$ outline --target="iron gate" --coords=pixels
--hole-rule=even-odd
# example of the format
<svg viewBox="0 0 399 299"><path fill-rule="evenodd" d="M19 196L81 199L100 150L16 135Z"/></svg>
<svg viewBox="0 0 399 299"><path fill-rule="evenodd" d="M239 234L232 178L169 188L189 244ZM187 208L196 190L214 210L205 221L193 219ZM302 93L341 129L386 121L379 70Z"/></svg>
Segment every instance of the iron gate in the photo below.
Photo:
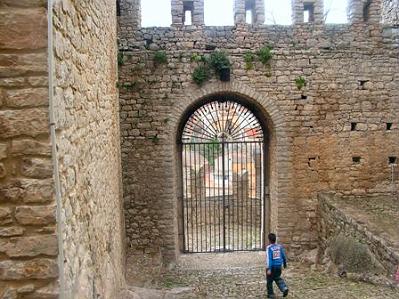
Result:
<svg viewBox="0 0 399 299"><path fill-rule="evenodd" d="M264 208L264 152L263 131L257 118L244 106L232 101L219 102L215 101L202 106L191 115L184 127L182 138L182 162L183 196L182 207L183 211L184 251L192 253L259 250L263 250Z"/></svg>

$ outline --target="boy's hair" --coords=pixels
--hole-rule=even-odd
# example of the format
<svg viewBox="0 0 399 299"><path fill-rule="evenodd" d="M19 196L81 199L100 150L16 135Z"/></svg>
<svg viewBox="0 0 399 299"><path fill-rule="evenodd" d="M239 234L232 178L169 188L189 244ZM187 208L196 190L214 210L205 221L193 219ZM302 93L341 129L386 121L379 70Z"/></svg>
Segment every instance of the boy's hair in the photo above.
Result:
<svg viewBox="0 0 399 299"><path fill-rule="evenodd" d="M269 242L273 244L276 242L276 235L273 233L269 233L268 238Z"/></svg>

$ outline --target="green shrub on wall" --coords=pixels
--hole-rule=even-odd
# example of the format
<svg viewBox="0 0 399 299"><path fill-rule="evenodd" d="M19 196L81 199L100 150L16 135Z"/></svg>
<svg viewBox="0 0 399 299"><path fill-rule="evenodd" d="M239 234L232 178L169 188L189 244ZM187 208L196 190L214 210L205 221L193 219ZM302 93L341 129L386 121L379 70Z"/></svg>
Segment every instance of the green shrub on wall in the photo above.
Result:
<svg viewBox="0 0 399 299"><path fill-rule="evenodd" d="M244 60L246 65L246 69L249 70L253 69L256 56L251 52L250 53L249 51L244 54Z"/></svg>
<svg viewBox="0 0 399 299"><path fill-rule="evenodd" d="M208 67L205 65L200 65L195 68L193 73L192 76L193 81L199 86L202 86L205 81L209 80L210 76L209 67Z"/></svg>
<svg viewBox="0 0 399 299"><path fill-rule="evenodd" d="M167 55L165 51L156 51L153 58L154 59L154 63L157 67L157 65L166 64L168 62Z"/></svg>
<svg viewBox="0 0 399 299"><path fill-rule="evenodd" d="M300 90L307 85L306 79L304 77L300 76L299 77L295 79L295 83L298 89L299 90Z"/></svg>
<svg viewBox="0 0 399 299"><path fill-rule="evenodd" d="M269 63L273 56L272 49L273 48L269 46L265 46L259 50L257 54L259 59L264 65L269 64Z"/></svg>

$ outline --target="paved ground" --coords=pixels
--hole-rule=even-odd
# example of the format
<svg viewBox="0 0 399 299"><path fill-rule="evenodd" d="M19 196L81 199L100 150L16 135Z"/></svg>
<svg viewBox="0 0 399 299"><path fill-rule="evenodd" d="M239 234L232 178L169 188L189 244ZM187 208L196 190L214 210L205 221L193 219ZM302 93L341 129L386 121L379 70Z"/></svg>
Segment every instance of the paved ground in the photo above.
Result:
<svg viewBox="0 0 399 299"><path fill-rule="evenodd" d="M146 264L147 276L137 269L136 273L130 265L128 276L132 285L161 290L158 296L147 296L153 298L265 298L264 265L264 253L250 253L206 254L188 255L182 256L177 266L166 273L161 273L160 268L153 265L154 261L146 260L141 260L137 257L130 259L130 263L135 261L142 265ZM399 289L373 285L365 283L352 281L324 273L320 270L313 270L308 266L298 263L290 263L288 268L283 274L290 288L290 294L287 298L316 299L327 299L331 298L348 299L376 299L380 298L399 299ZM140 298L146 298L145 292Z"/></svg>

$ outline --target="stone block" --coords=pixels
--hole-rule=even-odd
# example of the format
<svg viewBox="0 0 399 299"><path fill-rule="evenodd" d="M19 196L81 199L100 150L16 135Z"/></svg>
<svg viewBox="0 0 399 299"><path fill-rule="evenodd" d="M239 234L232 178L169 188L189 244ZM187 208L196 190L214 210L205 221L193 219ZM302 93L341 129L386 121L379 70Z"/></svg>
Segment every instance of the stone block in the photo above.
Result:
<svg viewBox="0 0 399 299"><path fill-rule="evenodd" d="M0 202L12 202L35 203L45 203L53 200L54 196L54 185L52 179L41 180L31 179L15 179L3 185L4 188L0 188Z"/></svg>
<svg viewBox="0 0 399 299"><path fill-rule="evenodd" d="M22 135L30 136L34 137L41 134L49 133L48 122L48 109L32 108L34 109L16 110L6 110L0 111L0 138L7 138L14 137Z"/></svg>
<svg viewBox="0 0 399 299"><path fill-rule="evenodd" d="M0 54L0 77L5 77L9 76L11 77L27 75L31 73L47 74L47 53L48 52L44 51L40 53L14 54Z"/></svg>
<svg viewBox="0 0 399 299"><path fill-rule="evenodd" d="M0 163L0 178L4 178L7 174L7 171L5 165L2 163Z"/></svg>
<svg viewBox="0 0 399 299"><path fill-rule="evenodd" d="M13 222L12 218L11 209L7 207L0 207L0 225L7 225L12 223Z"/></svg>
<svg viewBox="0 0 399 299"><path fill-rule="evenodd" d="M39 255L56 256L58 252L57 245L57 237L54 235L37 235L39 236L23 237L15 237L7 239L0 239L0 252L5 253L8 257L12 258L29 257L34 257Z"/></svg>
<svg viewBox="0 0 399 299"><path fill-rule="evenodd" d="M23 235L25 229L21 227L0 227L0 237L10 237Z"/></svg>
<svg viewBox="0 0 399 299"><path fill-rule="evenodd" d="M17 140L13 140L11 144L10 151L10 155L14 156L33 155L50 156L51 154L51 145L49 141L40 141L33 139L19 139ZM1 150L1 146L0 144L0 148Z"/></svg>
<svg viewBox="0 0 399 299"><path fill-rule="evenodd" d="M9 281L33 279L49 279L58 277L58 266L56 260L52 259L41 258L32 260L24 261L5 260L0 262L0 280Z"/></svg>
<svg viewBox="0 0 399 299"><path fill-rule="evenodd" d="M7 156L7 144L4 143L0 143L0 160L6 158Z"/></svg>
<svg viewBox="0 0 399 299"><path fill-rule="evenodd" d="M49 284L40 288L33 293L31 298L38 299L56 299L60 297L58 297L59 291L59 285L55 282L53 282Z"/></svg>
<svg viewBox="0 0 399 299"><path fill-rule="evenodd" d="M0 9L2 6L9 7L15 7L26 8L39 7L43 7L43 8L47 7L47 1L45 0L21 0L17 1L13 0L2 0L0 4Z"/></svg>
<svg viewBox="0 0 399 299"><path fill-rule="evenodd" d="M44 225L53 224L56 222L55 211L55 206L23 206L16 208L15 217L18 223L25 225Z"/></svg>
<svg viewBox="0 0 399 299"><path fill-rule="evenodd" d="M47 12L45 8L17 9L9 8L11 9L4 9L0 10L0 49L15 49L19 50L24 49L38 49L47 47Z"/></svg>
<svg viewBox="0 0 399 299"><path fill-rule="evenodd" d="M53 171L52 162L51 164L51 159L33 158L25 158L22 160L21 167L21 174L27 177L31 178L44 179L52 177Z"/></svg>
<svg viewBox="0 0 399 299"><path fill-rule="evenodd" d="M48 88L28 88L26 89L13 89L5 91L4 99L6 106L12 108L33 107L44 106L48 106L49 102L48 101Z"/></svg>

